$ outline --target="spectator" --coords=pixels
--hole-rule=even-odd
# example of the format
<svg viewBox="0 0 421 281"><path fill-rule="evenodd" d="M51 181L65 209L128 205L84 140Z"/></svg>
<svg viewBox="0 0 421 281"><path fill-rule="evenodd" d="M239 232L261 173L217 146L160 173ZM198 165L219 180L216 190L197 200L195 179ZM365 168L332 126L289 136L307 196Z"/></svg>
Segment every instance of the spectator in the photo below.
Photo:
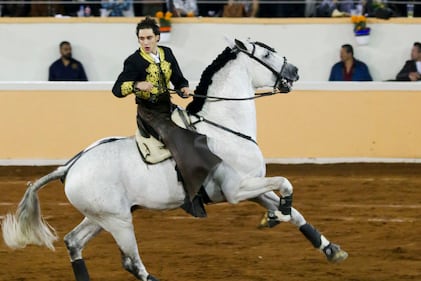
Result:
<svg viewBox="0 0 421 281"><path fill-rule="evenodd" d="M131 0L103 0L102 3L102 8L107 10L108 14L108 16L114 17L118 17L129 16L128 12L129 14L133 16L133 10L134 12L133 5L133 1Z"/></svg>
<svg viewBox="0 0 421 281"><path fill-rule="evenodd" d="M324 0L317 6L316 11L316 16L319 17L330 17L349 16L354 8L354 6L353 1L349 0L337 1L339 0Z"/></svg>
<svg viewBox="0 0 421 281"><path fill-rule="evenodd" d="M49 69L49 81L86 81L88 80L83 67L81 63L73 58L72 57L72 48L70 42L64 41L59 44L60 50L61 58L52 63Z"/></svg>
<svg viewBox="0 0 421 281"><path fill-rule="evenodd" d="M345 44L341 46L340 53L340 59L341 61L334 64L331 70L329 81L371 81L373 80L371 76L368 68L365 63L354 58L353 48L350 44Z"/></svg>
<svg viewBox="0 0 421 281"><path fill-rule="evenodd" d="M253 0L249 1L245 0L228 0L228 4L224 5L223 13L222 17L255 17L258 15L259 5L259 0Z"/></svg>
<svg viewBox="0 0 421 281"><path fill-rule="evenodd" d="M166 1L167 5L167 10L171 12L172 12L175 17L189 17L198 16L199 13L197 4L196 0L168 0Z"/></svg>
<svg viewBox="0 0 421 281"><path fill-rule="evenodd" d="M214 1L204 1L200 1L198 4L199 11L199 15L203 17L221 17L223 13L223 8L227 1L225 0L218 0Z"/></svg>
<svg viewBox="0 0 421 281"><path fill-rule="evenodd" d="M396 80L401 81L417 81L421 80L421 43L416 41L413 45L411 52L411 60L406 60L405 65L403 67L399 72L396 77Z"/></svg>

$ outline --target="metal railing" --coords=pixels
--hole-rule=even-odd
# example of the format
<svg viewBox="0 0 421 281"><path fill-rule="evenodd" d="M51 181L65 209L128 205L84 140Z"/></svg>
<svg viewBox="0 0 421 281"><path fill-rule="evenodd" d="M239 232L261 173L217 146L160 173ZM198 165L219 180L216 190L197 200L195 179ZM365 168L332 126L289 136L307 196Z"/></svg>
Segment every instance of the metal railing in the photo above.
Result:
<svg viewBox="0 0 421 281"><path fill-rule="evenodd" d="M15 4L15 8L25 8L27 13L23 16L31 16L29 12L32 6L33 5L37 5L39 9L44 9L44 12L49 16L53 16L61 12L68 16L70 9L72 12L71 16L75 16L75 12L79 9L81 5L92 6L96 11L95 15L99 15L97 11L101 8L101 4L108 1L75 0L71 1L31 1L27 0L17 1L5 1L0 0L0 16L5 16L4 13ZM315 7L323 2L323 0L232 0L247 4L251 4L257 1L260 6L276 5L278 7L281 5L299 5L302 7L306 6L307 8L310 6ZM402 16L406 16L406 5L411 4L421 7L421 0L412 1L410 0L403 1L389 0L380 0L376 2L381 2L392 8L397 7ZM134 16L140 16L138 7L157 5L161 5L165 9L168 0L133 0L132 2L136 12ZM200 10L200 5L209 5L222 6L228 3L231 0L196 0ZM337 0L335 4L348 3L351 1L349 0ZM355 5L361 2L363 0L356 0L352 1ZM9 17L14 15L5 15Z"/></svg>

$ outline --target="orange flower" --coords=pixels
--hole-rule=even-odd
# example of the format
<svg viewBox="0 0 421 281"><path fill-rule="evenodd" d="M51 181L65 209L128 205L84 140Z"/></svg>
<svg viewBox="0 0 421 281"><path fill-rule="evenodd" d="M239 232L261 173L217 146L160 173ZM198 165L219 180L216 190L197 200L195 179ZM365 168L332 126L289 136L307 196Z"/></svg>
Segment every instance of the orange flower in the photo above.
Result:
<svg viewBox="0 0 421 281"><path fill-rule="evenodd" d="M352 23L357 23L358 21L358 15L352 15L351 18Z"/></svg>
<svg viewBox="0 0 421 281"><path fill-rule="evenodd" d="M354 31L356 31L368 29L366 25L366 21L367 21L366 17L362 15L354 15L350 17L353 24L354 22Z"/></svg>
<svg viewBox="0 0 421 281"><path fill-rule="evenodd" d="M164 15L162 11L158 11L158 13L157 11L155 15L156 17L156 18L160 19L164 17Z"/></svg>
<svg viewBox="0 0 421 281"><path fill-rule="evenodd" d="M173 15L171 12L167 11L165 14L165 20L169 21Z"/></svg>

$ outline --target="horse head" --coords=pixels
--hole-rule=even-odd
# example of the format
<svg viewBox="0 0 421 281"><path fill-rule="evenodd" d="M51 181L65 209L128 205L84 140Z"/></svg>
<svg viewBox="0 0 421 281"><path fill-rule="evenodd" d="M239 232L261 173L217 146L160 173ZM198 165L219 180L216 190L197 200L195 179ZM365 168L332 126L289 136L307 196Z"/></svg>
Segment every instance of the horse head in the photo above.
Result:
<svg viewBox="0 0 421 281"><path fill-rule="evenodd" d="M268 86L268 83L272 83L274 89L278 89L281 93L287 93L291 91L293 83L299 79L298 72L298 68L292 64L288 63L285 57L279 56L275 49L263 43L256 41L257 42L248 41L245 43L239 40L235 39L231 47L233 51L247 55L253 62L258 64L258 66L253 68L253 83L256 88ZM273 75L268 76L266 71L262 71L262 67L270 71Z"/></svg>

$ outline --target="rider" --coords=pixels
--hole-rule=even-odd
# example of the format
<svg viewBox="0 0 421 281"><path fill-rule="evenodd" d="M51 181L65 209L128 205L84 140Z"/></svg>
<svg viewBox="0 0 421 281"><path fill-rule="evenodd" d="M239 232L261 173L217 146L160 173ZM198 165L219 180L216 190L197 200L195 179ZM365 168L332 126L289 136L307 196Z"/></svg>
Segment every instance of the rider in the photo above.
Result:
<svg viewBox="0 0 421 281"><path fill-rule="evenodd" d="M221 159L210 151L207 145L206 136L179 127L171 121L171 114L176 105L171 103L168 86L171 81L175 89L179 90L184 97L188 97L190 91L188 81L184 78L174 54L170 48L158 45L160 37L160 31L157 23L152 17L147 17L137 25L136 33L140 47L125 60L123 70L118 77L112 89L113 94L120 98L134 94L137 105L137 124L140 131L149 133L160 139L170 151L176 163L176 168L184 184L187 196L182 208L194 216L205 217L206 213L202 199L198 194L203 182L211 171L220 163Z"/></svg>

